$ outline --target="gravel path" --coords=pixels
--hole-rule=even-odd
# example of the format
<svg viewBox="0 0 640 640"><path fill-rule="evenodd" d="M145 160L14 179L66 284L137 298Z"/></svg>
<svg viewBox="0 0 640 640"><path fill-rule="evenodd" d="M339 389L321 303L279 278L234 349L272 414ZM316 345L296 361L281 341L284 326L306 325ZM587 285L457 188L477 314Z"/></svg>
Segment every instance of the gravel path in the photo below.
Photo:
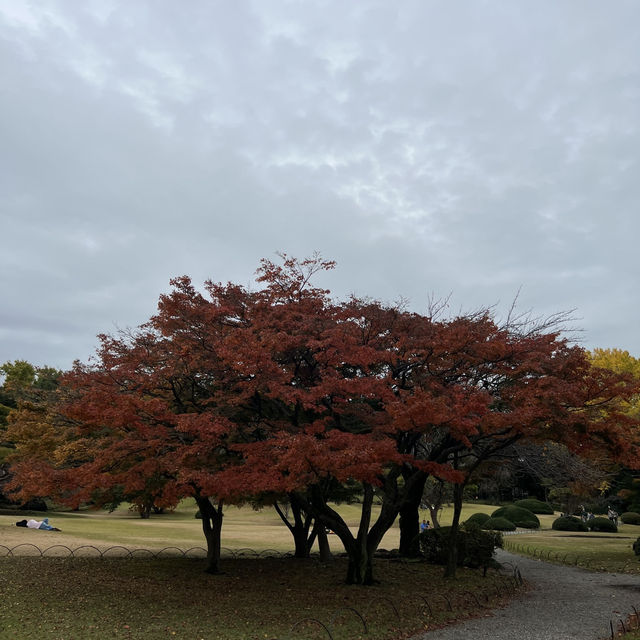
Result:
<svg viewBox="0 0 640 640"><path fill-rule="evenodd" d="M523 577L533 588L522 597L503 609L495 610L491 617L474 619L458 625L417 635L411 640L515 640L598 640L611 637L609 621L613 620L615 629L619 619L625 619L635 606L640 611L640 577L620 574L596 573L574 568L560 566L499 551L498 561L516 563Z"/></svg>

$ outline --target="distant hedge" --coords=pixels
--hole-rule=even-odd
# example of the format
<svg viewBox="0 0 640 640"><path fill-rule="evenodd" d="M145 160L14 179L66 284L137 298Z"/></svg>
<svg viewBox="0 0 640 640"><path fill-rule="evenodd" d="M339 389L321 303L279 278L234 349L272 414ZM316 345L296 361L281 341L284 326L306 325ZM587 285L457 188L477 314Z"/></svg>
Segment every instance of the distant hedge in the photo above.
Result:
<svg viewBox="0 0 640 640"><path fill-rule="evenodd" d="M465 524L476 524L481 527L490 517L490 515L482 512L478 512L470 516L465 522Z"/></svg>
<svg viewBox="0 0 640 640"><path fill-rule="evenodd" d="M571 516L557 518L552 525L552 529L562 531L578 531L587 532L589 529L585 523L579 518Z"/></svg>
<svg viewBox="0 0 640 640"><path fill-rule="evenodd" d="M608 532L615 533L617 532L617 528L616 524L612 521L605 517L596 517L586 522L591 530L591 531L602 532Z"/></svg>
<svg viewBox="0 0 640 640"><path fill-rule="evenodd" d="M640 525L640 513L634 512L626 512L621 514L620 519L625 524L636 525Z"/></svg>
<svg viewBox="0 0 640 640"><path fill-rule="evenodd" d="M551 505L545 502L531 498L519 500L514 503L515 506L526 509L530 511L535 514L553 515L554 511Z"/></svg>
<svg viewBox="0 0 640 640"><path fill-rule="evenodd" d="M505 518L501 517L491 517L482 524L482 529L486 530L501 531L513 531L516 529L516 525L511 521Z"/></svg>
<svg viewBox="0 0 640 640"><path fill-rule="evenodd" d="M517 527L536 529L540 527L539 518L529 510L513 505L509 505L498 509L491 514L491 518L505 518L513 523Z"/></svg>

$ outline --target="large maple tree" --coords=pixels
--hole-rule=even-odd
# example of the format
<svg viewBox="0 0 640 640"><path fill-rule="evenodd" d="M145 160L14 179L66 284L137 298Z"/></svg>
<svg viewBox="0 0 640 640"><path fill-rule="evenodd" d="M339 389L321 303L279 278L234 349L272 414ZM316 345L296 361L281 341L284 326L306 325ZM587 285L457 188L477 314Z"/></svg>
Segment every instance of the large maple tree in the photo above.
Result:
<svg viewBox="0 0 640 640"><path fill-rule="evenodd" d="M111 503L116 495L131 497L151 496L156 507L171 506L184 496L194 496L199 506L208 549L207 569L215 573L219 568L222 504L212 487L213 473L230 457L228 445L236 435L237 409L233 396L235 370L228 365L226 346L229 336L242 321L250 294L232 285L224 286L207 283L209 298L197 292L186 277L172 281L173 291L160 297L157 314L136 330L100 336L100 347L90 364L77 363L62 379L66 394L56 410L74 427L73 436L54 455L34 466L26 461L16 464L15 489L23 497L46 485L49 494L73 506L89 501L97 505Z"/></svg>
<svg viewBox="0 0 640 640"><path fill-rule="evenodd" d="M550 330L550 325L513 322L497 325L488 310L442 321L365 301L352 300L337 307L325 307L324 318L334 317L318 334L303 330L304 339L289 352L283 346L293 339L286 324L262 325L257 336L277 335L277 346L268 362L277 365L278 376L262 378L260 393L285 399L284 407L307 407L306 424L300 420L302 414L286 416L265 438L242 446L242 464L220 475L233 491L262 484L291 491L302 484L310 509L339 536L350 558L348 582L373 582L372 558L384 534L400 513L401 533L406 545L417 534L419 501L428 474L454 480L461 500L463 485L476 467L522 439L550 439L565 442L584 455L594 448L605 448L613 457L633 459L639 442L629 436L629 422L616 412L602 413L601 405L632 392L630 381L592 369L584 351ZM324 488L331 478L356 480L362 483L362 514L356 533L327 502ZM295 332L308 322L318 328L316 309L307 316L295 296L278 304L296 310ZM376 520L371 520L374 491L383 501Z"/></svg>
<svg viewBox="0 0 640 640"><path fill-rule="evenodd" d="M205 293L198 292L186 276L172 281L173 290L160 298L157 314L138 330L102 338L94 363L76 365L63 381L70 396L59 410L75 424L74 456L49 460L45 474L68 502L108 500L118 490L125 496L152 492L157 505L172 504L182 496L194 495L201 511L208 548L208 571L218 571L223 502L252 500L261 495L288 495L296 507L336 533L349 556L347 582L366 584L373 582L373 556L383 537L399 514L404 546L417 534L417 512L425 480L430 474L463 485L477 466L520 439L555 439L586 455L593 447L604 448L614 457L631 461L637 452L638 440L629 437L630 418L602 409L602 405L631 392L629 378L592 367L584 352L545 325L498 324L487 310L446 320L355 297L340 303L312 284L315 273L335 266L317 257L301 261L284 256L281 264L263 261L257 275L261 287L254 291L234 284L205 283ZM359 525L353 530L330 503L337 486L359 487L361 510ZM33 483L33 470L22 468L16 476L25 492ZM382 504L376 513L373 506L376 494Z"/></svg>

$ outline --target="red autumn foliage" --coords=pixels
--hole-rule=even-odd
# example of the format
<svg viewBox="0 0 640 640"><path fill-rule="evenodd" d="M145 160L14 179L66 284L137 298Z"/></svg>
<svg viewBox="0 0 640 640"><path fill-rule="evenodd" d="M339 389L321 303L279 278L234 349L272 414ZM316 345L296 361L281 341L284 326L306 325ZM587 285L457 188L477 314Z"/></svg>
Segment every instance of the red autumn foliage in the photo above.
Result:
<svg viewBox="0 0 640 640"><path fill-rule="evenodd" d="M206 296L196 290L186 276L172 281L173 290L160 298L157 314L136 331L102 338L94 364L76 364L64 380L69 396L58 410L77 427L65 446L74 454L53 456L35 469L16 465L17 482L26 496L42 483L68 502L110 500L116 491L123 495L152 494L158 505L169 505L190 494L211 517L203 520L214 566L221 521L212 501L242 501L263 493L287 493L339 536L350 557L349 582L371 583L373 553L399 513L416 508L415 500L428 474L463 483L470 469L520 439L557 440L584 455L597 448L628 464L637 459L638 429L632 419L604 409L610 401L632 392L629 378L593 368L585 352L545 325L498 324L488 311L443 320L366 300L332 301L327 291L310 286L314 273L334 266L317 258L301 261L285 257L283 266L263 261L258 280L265 288L254 292L233 284L205 283ZM359 483L362 489L362 518L356 535L329 505L329 487L334 483ZM376 521L371 523L371 508L375 491L383 503Z"/></svg>

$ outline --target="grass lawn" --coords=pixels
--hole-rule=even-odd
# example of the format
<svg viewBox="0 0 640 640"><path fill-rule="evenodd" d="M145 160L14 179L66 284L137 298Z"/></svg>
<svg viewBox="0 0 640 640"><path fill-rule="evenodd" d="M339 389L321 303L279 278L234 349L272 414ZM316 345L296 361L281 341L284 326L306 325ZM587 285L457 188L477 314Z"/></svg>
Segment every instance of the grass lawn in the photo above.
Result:
<svg viewBox="0 0 640 640"><path fill-rule="evenodd" d="M622 524L618 529L618 533L580 532L570 532L543 530L531 534L527 533L504 537L504 548L514 552L564 564L575 565L596 570L631 573L636 574L640 573L640 562L638 557L633 554L632 544L640 535L640 526Z"/></svg>
<svg viewBox="0 0 640 640"><path fill-rule="evenodd" d="M184 550L205 547L200 521L195 518L195 503L185 500L176 511L143 520L124 507L111 514L102 511L54 512L47 514L60 533L14 527L17 520L27 517L42 518L42 514L0 515L0 640L23 637L63 640L103 637L134 639L162 638L248 640L315 638L348 638L395 639L470 616L486 615L489 607L500 606L514 595L513 584L493 572L483 579L478 572L462 570L457 581L444 580L441 567L376 558L374 574L380 583L368 588L345 586L346 560L338 555L344 550L337 536L329 536L335 560L325 565L315 559L297 560L283 555L293 550L293 539L273 509L227 508L223 530L223 575L212 576L202 573L203 559L173 553L171 549L157 559L140 552L130 557L115 548L100 559L91 547L103 550L119 546L156 551L173 547ZM622 525L617 534L557 532L550 529L555 516L539 516L542 530L503 537L507 550L568 564L614 571L640 572L640 565L630 546L640 533L640 527ZM359 505L342 505L338 508L355 533L359 516ZM381 549L397 549L400 531L394 525L382 541ZM492 513L495 505L466 504L462 521L477 511ZM249 558L233 552L241 549L280 552L264 554L278 557ZM69 557L69 550L83 546L88 557ZM440 524L450 524L452 510L444 508ZM624 640L640 640L638 633ZM39 550L51 549L41 557Z"/></svg>
<svg viewBox="0 0 640 640"><path fill-rule="evenodd" d="M102 546L121 545L131 548L159 549L171 546L187 549L205 545L200 521L194 518L197 508L193 500L184 500L174 512L153 516L145 521L124 506L110 514L104 511L60 512L46 514L16 515L0 515L0 544L11 547L21 543L78 545L82 544ZM273 508L266 508L259 511L246 507L228 507L225 512L222 534L222 546L232 549L249 548L259 551L269 549L285 552L293 551L293 539ZM63 531L49 533L37 530L26 530L15 527L15 522L20 519L31 517L42 519L43 515L48 515L51 523ZM343 505L337 508L355 534L357 530L360 508L359 504ZM399 529L396 523L383 538L380 548L389 550L399 547ZM497 508L491 505L475 504L464 504L462 520L479 511L490 513ZM449 524L452 517L452 508L444 507L440 524ZM337 536L330 536L331 549L339 553L344 550ZM425 512L421 517L430 518Z"/></svg>
<svg viewBox="0 0 640 640"><path fill-rule="evenodd" d="M136 639L166 638L278 639L329 638L324 624L335 640L351 638L395 639L470 616L486 615L489 607L501 606L514 592L513 582L491 571L485 579L478 571L461 570L457 581L444 580L441 567L377 557L374 571L379 583L371 587L345 586L346 562L342 556L325 565L314 559L225 557L222 576L205 575L201 559L178 557L69 557L64 545L72 550L87 544L103 550L116 545L157 550L169 547L188 548L205 546L199 520L194 519L194 503L184 502L177 511L143 520L124 508L112 514L102 512L48 513L49 520L63 531L51 532L14 527L16 521L30 515L0 515L0 638L33 638L65 640L101 637ZM259 510L228 508L223 529L224 548L292 551L292 537L272 509ZM350 525L357 526L358 506L341 505L339 509ZM394 526L380 547L390 549L397 547L399 532ZM343 551L336 536L329 536L333 552ZM31 545L52 550L43 558ZM479 508L468 507L466 516ZM24 546L9 554L18 544Z"/></svg>
<svg viewBox="0 0 640 640"><path fill-rule="evenodd" d="M508 592L506 584L494 573L483 579L479 572L462 571L458 581L444 581L441 568L422 564L407 564L380 559L375 563L381 583L370 588L344 585L345 561L340 558L326 565L291 559L238 559L225 562L225 574L213 576L202 573L200 561L171 558L156 559L36 558L0 558L0 637L62 639L103 637L144 639L161 638L208 639L321 638L329 637L315 620L330 628L333 638L401 638L428 627L488 612L483 606L499 606ZM451 613L442 594L446 594L454 609ZM366 636L360 615L369 627Z"/></svg>
<svg viewBox="0 0 640 640"><path fill-rule="evenodd" d="M9 546L5 539L12 543L50 541L55 539L58 544L121 545L131 548L143 548L158 549L174 545L183 549L206 546L200 522L194 516L197 510L193 501L184 501L176 511L151 517L146 521L124 507L110 514L103 511L90 511L47 514L50 520L61 532L26 531L15 527L15 522L21 517L0 515L0 526L3 533L0 543ZM250 547L258 549L274 548L287 552L292 546L291 537L273 509L255 511L249 507L238 508L230 506L225 515L223 531L223 545L235 548ZM37 519L41 519L44 514L32 514Z"/></svg>

